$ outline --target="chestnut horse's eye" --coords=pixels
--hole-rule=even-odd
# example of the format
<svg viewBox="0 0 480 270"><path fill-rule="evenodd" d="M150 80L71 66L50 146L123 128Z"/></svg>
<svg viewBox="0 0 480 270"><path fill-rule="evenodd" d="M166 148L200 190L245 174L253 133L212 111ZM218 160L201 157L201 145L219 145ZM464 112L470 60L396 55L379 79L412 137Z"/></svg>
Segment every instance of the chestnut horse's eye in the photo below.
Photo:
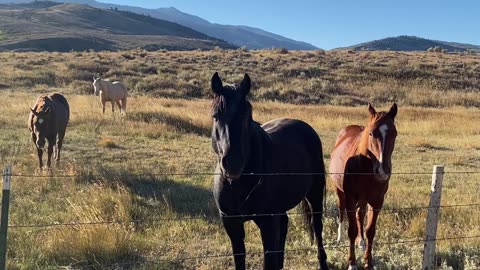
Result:
<svg viewBox="0 0 480 270"><path fill-rule="evenodd" d="M373 133L371 132L370 131L369 136L373 136Z"/></svg>

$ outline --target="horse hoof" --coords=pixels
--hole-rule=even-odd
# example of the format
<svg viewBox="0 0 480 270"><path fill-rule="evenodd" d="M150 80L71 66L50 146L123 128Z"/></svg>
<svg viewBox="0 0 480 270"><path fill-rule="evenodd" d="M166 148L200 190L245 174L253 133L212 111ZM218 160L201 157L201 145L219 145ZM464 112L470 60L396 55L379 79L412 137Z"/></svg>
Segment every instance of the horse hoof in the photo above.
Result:
<svg viewBox="0 0 480 270"><path fill-rule="evenodd" d="M366 249L366 245L364 240L362 239L361 238L358 244L358 248L362 250L363 251L367 250Z"/></svg>
<svg viewBox="0 0 480 270"><path fill-rule="evenodd" d="M364 265L364 269L369 270L373 270L374 268L373 264L368 264L368 263Z"/></svg>
<svg viewBox="0 0 480 270"><path fill-rule="evenodd" d="M358 270L358 268L354 265L350 265L348 269L349 270Z"/></svg>

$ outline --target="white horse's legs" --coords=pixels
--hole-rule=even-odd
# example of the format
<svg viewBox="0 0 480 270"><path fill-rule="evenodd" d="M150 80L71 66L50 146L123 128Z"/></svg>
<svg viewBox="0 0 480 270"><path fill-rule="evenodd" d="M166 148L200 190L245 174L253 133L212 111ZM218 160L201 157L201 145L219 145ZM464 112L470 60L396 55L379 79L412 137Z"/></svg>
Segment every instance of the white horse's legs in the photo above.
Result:
<svg viewBox="0 0 480 270"><path fill-rule="evenodd" d="M122 107L123 111L123 114L125 117L126 113L127 101L127 97L124 97L121 102Z"/></svg>

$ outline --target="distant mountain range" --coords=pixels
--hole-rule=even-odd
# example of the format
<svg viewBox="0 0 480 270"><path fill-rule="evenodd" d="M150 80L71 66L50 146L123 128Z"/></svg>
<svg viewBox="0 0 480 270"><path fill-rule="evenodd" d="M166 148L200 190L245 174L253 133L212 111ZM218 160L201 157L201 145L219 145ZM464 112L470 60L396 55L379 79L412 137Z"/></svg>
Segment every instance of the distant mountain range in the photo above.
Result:
<svg viewBox="0 0 480 270"><path fill-rule="evenodd" d="M437 46L450 52L471 50L476 51L480 51L480 45L475 45L451 42L441 41L427 39L414 36L410 36L402 35L404 36L390 37L378 40L371 41L347 47L339 48L337 49L362 50L371 50L375 51L380 50L405 51L425 51L429 49Z"/></svg>
<svg viewBox="0 0 480 270"><path fill-rule="evenodd" d="M216 24L208 21L199 17L182 12L174 8L169 8L149 9L138 7L113 4L100 2L93 0L52 0L58 2L85 4L94 7L105 9L115 8L124 11L129 11L180 24L207 35L219 39L224 40L239 47L244 46L250 49L262 49L275 47L278 48L286 48L292 50L314 50L318 48L306 42L298 41L291 39L253 27ZM0 0L0 3L27 3L33 0Z"/></svg>
<svg viewBox="0 0 480 270"><path fill-rule="evenodd" d="M99 9L90 6L75 4L63 4L52 2L32 2L34 3L0 5L0 49L9 50L74 51L91 49L100 50L111 50L141 48L156 50L163 48L177 50L212 49L217 46L224 48L234 48L236 47L222 40L211 37L187 27L171 22L137 14L132 12Z"/></svg>

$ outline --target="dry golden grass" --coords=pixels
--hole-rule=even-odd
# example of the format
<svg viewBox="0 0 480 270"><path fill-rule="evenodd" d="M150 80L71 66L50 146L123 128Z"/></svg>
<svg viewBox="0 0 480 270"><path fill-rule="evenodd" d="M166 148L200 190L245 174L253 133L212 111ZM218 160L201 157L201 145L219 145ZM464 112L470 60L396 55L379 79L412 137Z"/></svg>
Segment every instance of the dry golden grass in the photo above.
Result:
<svg viewBox="0 0 480 270"><path fill-rule="evenodd" d="M435 85L426 87L426 80L398 79L376 75L367 80L350 69L379 64L378 72L386 72L407 65L434 65L432 73L444 85L452 82L448 71L440 71L457 65L460 71L474 78L469 72L478 66L478 56L456 55L377 53L359 53L348 55L341 52L314 53L296 52L281 54L271 51L246 52L236 51L150 53L128 52L135 60L118 59L118 53L36 54L1 53L4 90L0 91L0 165L12 164L14 173L42 177L13 177L10 225L82 222L116 222L112 224L61 226L42 228L9 228L8 269L53 269L69 265L75 269L231 269L234 262L231 257L185 260L180 258L230 253L229 241L219 221L211 193L212 177L207 175L165 175L159 173L212 172L215 160L210 141L210 100L192 98L191 92L203 97L208 95L208 81L214 69L220 69L228 81L239 78L244 70L254 74L254 118L260 122L284 116L301 119L311 124L321 136L326 165L338 130L348 124L364 124L367 117L366 106L350 106L372 100L378 102L378 109L387 109L391 100L383 95L390 84L399 86L396 93L404 95L403 99L392 98L400 103L397 125L399 133L393 158L394 172L417 172L426 174L397 174L392 179L385 205L387 209L428 205L432 165L444 164L446 168L442 201L444 205L478 203L480 199L479 174L450 173L457 171L480 171L480 134L478 100L478 91L455 88L438 90ZM67 132L61 164L50 171L39 171L33 145L26 125L29 109L38 94L46 89L64 92L71 105L71 121ZM128 100L127 118L113 117L109 111L102 115L99 98L84 94L93 92L90 81L92 72L109 73L113 70L123 71L122 79L131 83L132 97ZM376 240L380 243L423 237L426 214L424 209L413 209L406 211L383 211L380 216ZM440 267L458 269L478 269L480 262L480 238L438 242L438 259ZM373 249L377 269L420 269L422 243L379 245ZM480 207L442 208L438 237L477 235L480 230ZM336 247L335 194L329 184L328 188L324 235L331 269L344 269L347 249ZM266 89L299 89L307 84L320 85L321 92L306 92L318 105L300 105L279 103L268 97ZM313 248L298 216L291 215L287 250ZM316 262L315 252L293 252L286 255L286 269L314 269ZM251 252L262 251L258 229L252 224L247 224L247 249ZM321 69L322 78L315 84L308 74L287 75L294 69L312 70L316 65ZM247 257L249 269L261 269L262 257L257 253ZM137 69L145 65L155 66L159 74L140 73ZM143 84L151 88L150 92L135 91L135 86ZM312 98L328 92L328 103ZM196 91L180 87L184 84L199 85ZM158 96L179 97L185 95L190 99L154 98ZM460 82L476 86L474 80L466 78ZM440 108L423 108L416 105L447 106ZM42 85L35 79L28 88L30 78L42 78ZM294 102L284 96L280 100ZM80 76L69 82L72 76Z"/></svg>

